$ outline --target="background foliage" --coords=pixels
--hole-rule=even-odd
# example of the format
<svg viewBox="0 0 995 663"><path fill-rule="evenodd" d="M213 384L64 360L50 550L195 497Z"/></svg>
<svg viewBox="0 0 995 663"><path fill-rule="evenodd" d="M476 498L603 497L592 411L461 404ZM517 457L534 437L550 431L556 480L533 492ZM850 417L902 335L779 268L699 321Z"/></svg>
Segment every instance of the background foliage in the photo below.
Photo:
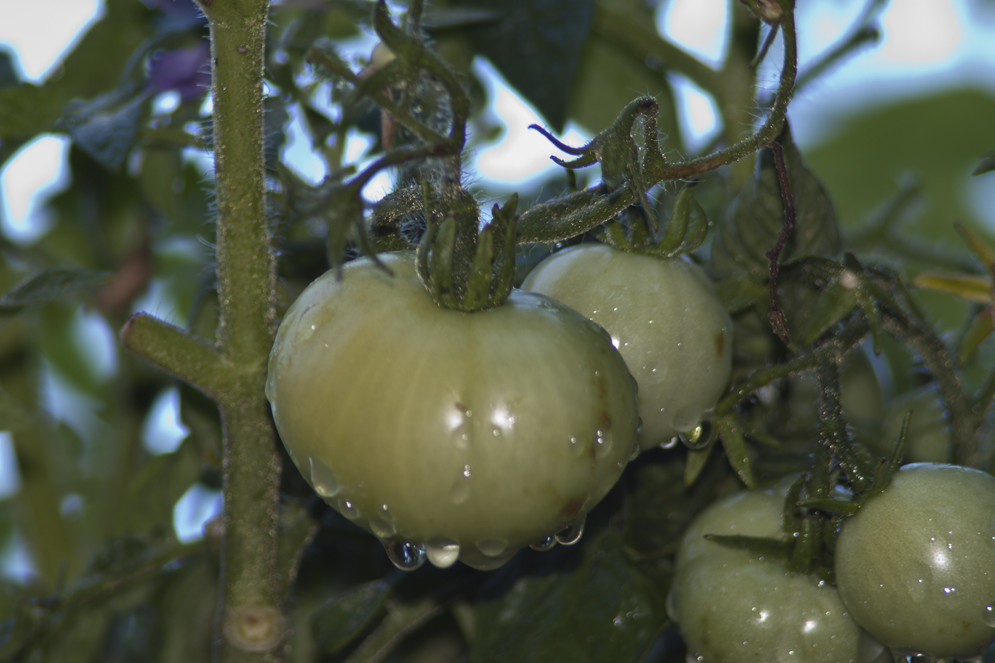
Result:
<svg viewBox="0 0 995 663"><path fill-rule="evenodd" d="M180 412L189 434L175 450L154 456L143 443L143 427L156 400L178 382L125 351L102 365L79 330L91 315L118 331L152 287L176 304L175 309L153 312L213 344L218 320L213 184L192 156L212 148L212 116L203 101L208 78L207 22L192 1L107 0L107 11L44 85L20 82L0 53L0 165L41 133L69 135L71 185L46 203L53 225L39 240L24 245L0 237L0 428L11 431L21 481L19 492L0 501L0 545L23 540L37 574L3 582L0 604L0 661L209 661L219 573L218 535L209 528L203 540L180 544L173 527L174 505L191 487L220 488L223 455L218 410L202 393L179 383ZM525 550L496 572L424 567L412 574L396 573L378 541L325 506L283 456L281 541L305 543L293 589L290 661L683 661L684 649L663 608L677 538L692 516L716 497L739 488L745 462L761 483L810 462L816 387L803 375L778 383L768 407L754 410L767 434L751 437L745 460L679 447L645 453L590 518L582 545L541 553ZM754 71L747 67L766 33L746 8L734 3L728 61L717 72L671 45L651 27L655 3L648 0L456 0L431 4L422 26L471 94L471 145L477 149L501 136L485 112L489 100L470 66L475 56L487 57L556 132L570 119L594 134L608 126L637 92L657 97L664 152L677 158L689 152L680 133L671 74L680 72L714 96L723 114L717 145L730 145L750 128L759 103L753 96ZM811 243L796 248L829 255L850 248L858 259L891 265L909 280L924 270L984 273L951 228L955 219L987 233L964 200L963 179L995 143L995 99L982 90L964 89L866 111L815 150L789 155L799 210L807 211ZM266 36L266 158L279 281L279 314L305 285L329 268L328 229L300 206L315 191L295 177L281 155L291 116L303 117L313 149L331 174L347 172L346 137L363 135L371 141L365 160L382 152L379 109L369 99L352 100L345 85L305 61L308 52L370 31L372 4L363 0L287 1L273 5ZM781 225L777 188L768 165L750 158L702 177L696 195L718 230L695 256L726 277L751 260L765 270L762 254ZM843 365L843 405L859 438L873 449L908 402L943 411L916 354L884 336L882 358L861 349ZM763 320L737 317L737 376L784 357ZM916 290L912 295L954 347L980 306L951 296ZM950 435L942 417L922 420L912 450L930 459L951 459ZM963 375L970 393L981 389L995 362L995 346L985 341ZM565 173L523 187L519 211L569 189ZM56 378L78 395L76 418L55 417L48 395ZM800 328L807 317L804 292L783 304ZM537 244L519 251L523 270L553 248ZM758 235L752 223L772 201L771 229ZM669 210L676 190L663 186L652 192L661 209ZM497 196L487 181L471 184L480 201ZM982 463L990 456L990 433L984 428ZM156 103L164 92L177 102L171 108Z"/></svg>

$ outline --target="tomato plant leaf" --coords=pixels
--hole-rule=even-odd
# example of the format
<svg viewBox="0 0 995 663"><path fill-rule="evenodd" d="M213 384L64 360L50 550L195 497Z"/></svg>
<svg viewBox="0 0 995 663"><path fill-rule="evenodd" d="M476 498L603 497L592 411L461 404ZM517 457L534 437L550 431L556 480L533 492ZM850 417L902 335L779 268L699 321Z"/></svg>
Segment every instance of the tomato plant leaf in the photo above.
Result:
<svg viewBox="0 0 995 663"><path fill-rule="evenodd" d="M393 583L382 579L355 587L324 604L314 614L311 621L311 631L319 647L327 654L333 654L341 650L373 624L377 617L384 614L384 605L390 594Z"/></svg>
<svg viewBox="0 0 995 663"><path fill-rule="evenodd" d="M995 171L995 150L984 153L977 166L972 173L973 176L977 176L989 173Z"/></svg>
<svg viewBox="0 0 995 663"><path fill-rule="evenodd" d="M838 280L834 280L821 292L817 299L813 310L809 318L801 339L802 344L807 346L813 343L850 313L858 303L858 296L855 289L842 286Z"/></svg>
<svg viewBox="0 0 995 663"><path fill-rule="evenodd" d="M124 90L117 90L88 101L74 100L67 105L65 114L59 124L67 129L76 145L109 170L118 170L133 145L148 97L145 93L126 97Z"/></svg>
<svg viewBox="0 0 995 663"><path fill-rule="evenodd" d="M961 343L959 362L963 366L968 363L982 342L995 332L995 307L990 306L983 309L975 315L963 337Z"/></svg>
<svg viewBox="0 0 995 663"><path fill-rule="evenodd" d="M48 303L83 291L104 283L112 277L110 273L82 269L58 267L43 270L21 282L0 296L0 315L15 315L26 307Z"/></svg>
<svg viewBox="0 0 995 663"><path fill-rule="evenodd" d="M23 404L18 400L4 391L0 389L0 430L9 431L15 431L30 427L35 423L31 414Z"/></svg>
<svg viewBox="0 0 995 663"><path fill-rule="evenodd" d="M0 90L2 90L18 86L21 82L15 67L12 54L0 46Z"/></svg>
<svg viewBox="0 0 995 663"><path fill-rule="evenodd" d="M713 268L723 276L744 272L762 276L767 270L769 263L766 254L775 244L784 222L783 202L779 182L769 150L764 150L759 155L757 172L730 204L719 224L711 256ZM842 247L832 202L819 180L805 167L800 153L787 132L778 139L783 144L787 171L796 213L796 224L781 255L782 262L808 254L828 256L836 255Z"/></svg>
<svg viewBox="0 0 995 663"><path fill-rule="evenodd" d="M464 7L491 11L499 15L499 20L467 28L465 32L476 52L488 58L508 81L540 112L555 132L562 132L567 116L567 101L594 12L594 0L463 0Z"/></svg>
<svg viewBox="0 0 995 663"><path fill-rule="evenodd" d="M661 598L655 586L628 562L622 550L620 534L606 528L585 544L579 564L568 570L563 567L546 575L524 575L516 579L507 591L497 596L482 596L478 606L476 634L470 653L470 663L520 663L568 660L578 663L641 661L667 621Z"/></svg>

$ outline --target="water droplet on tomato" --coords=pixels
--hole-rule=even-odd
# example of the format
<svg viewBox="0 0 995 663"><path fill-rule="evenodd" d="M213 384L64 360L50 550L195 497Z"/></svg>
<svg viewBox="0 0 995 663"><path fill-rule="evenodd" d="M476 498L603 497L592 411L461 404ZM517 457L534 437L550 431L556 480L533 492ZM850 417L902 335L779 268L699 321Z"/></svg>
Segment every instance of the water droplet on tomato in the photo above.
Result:
<svg viewBox="0 0 995 663"><path fill-rule="evenodd" d="M531 549L541 552L545 552L550 550L555 547L557 542L555 536L551 535L539 542L530 545Z"/></svg>
<svg viewBox="0 0 995 663"><path fill-rule="evenodd" d="M582 516L569 524L554 536L558 543L566 546L573 545L580 541L583 534L586 520L586 516Z"/></svg>
<svg viewBox="0 0 995 663"><path fill-rule="evenodd" d="M405 571L412 571L420 567L424 562L426 558L426 552L424 547L410 542L394 541L384 542L388 556L393 564L398 568Z"/></svg>
<svg viewBox="0 0 995 663"><path fill-rule="evenodd" d="M580 439L576 436L570 436L569 441L569 447L572 455L576 457L582 454L584 445L580 444Z"/></svg>
<svg viewBox="0 0 995 663"><path fill-rule="evenodd" d="M455 563L459 557L460 549L459 543L450 539L433 539L426 543L425 549L428 559L433 565L439 568L447 568Z"/></svg>
<svg viewBox="0 0 995 663"><path fill-rule="evenodd" d="M636 460L640 454L640 448L638 444L634 443L631 452L630 450L629 462L632 462Z"/></svg>
<svg viewBox="0 0 995 663"><path fill-rule="evenodd" d="M297 332L295 340L295 345L308 341L314 334L318 327L318 325L314 323L305 323L299 324L297 328Z"/></svg>
<svg viewBox="0 0 995 663"><path fill-rule="evenodd" d="M700 409L691 407L680 408L673 414L672 423L673 428L680 432L688 432L695 428L700 423Z"/></svg>
<svg viewBox="0 0 995 663"><path fill-rule="evenodd" d="M663 449L668 450L674 448L680 441L680 439L677 435L669 440L662 442L659 446Z"/></svg>
<svg viewBox="0 0 995 663"><path fill-rule="evenodd" d="M991 627L995 627L995 604L989 604L984 607L982 614L982 620L987 626Z"/></svg>
<svg viewBox="0 0 995 663"><path fill-rule="evenodd" d="M369 518L369 526L374 535L380 538L389 538L397 533L396 526L390 513L388 505L384 502Z"/></svg>
<svg viewBox="0 0 995 663"><path fill-rule="evenodd" d="M476 546L481 553L488 557L499 557L506 550L508 543L505 539L482 539L476 541Z"/></svg>
<svg viewBox="0 0 995 663"><path fill-rule="evenodd" d="M450 492L450 499L455 504L461 504L467 501L470 496L470 469L469 465L465 465L462 471L453 483Z"/></svg>
<svg viewBox="0 0 995 663"><path fill-rule="evenodd" d="M311 484L317 494L324 499L328 499L333 497L339 492L340 488L339 482L331 469L321 461L317 460L313 457L309 457L310 477Z"/></svg>
<svg viewBox="0 0 995 663"><path fill-rule="evenodd" d="M356 520L361 516L361 512L358 506L352 501L344 499L340 499L338 502L338 511L345 517L351 520Z"/></svg>
<svg viewBox="0 0 995 663"><path fill-rule="evenodd" d="M605 431L598 429L595 434L595 438L594 442L595 448L595 457L599 459L603 458L610 453L612 446L612 437L610 433L605 433Z"/></svg>

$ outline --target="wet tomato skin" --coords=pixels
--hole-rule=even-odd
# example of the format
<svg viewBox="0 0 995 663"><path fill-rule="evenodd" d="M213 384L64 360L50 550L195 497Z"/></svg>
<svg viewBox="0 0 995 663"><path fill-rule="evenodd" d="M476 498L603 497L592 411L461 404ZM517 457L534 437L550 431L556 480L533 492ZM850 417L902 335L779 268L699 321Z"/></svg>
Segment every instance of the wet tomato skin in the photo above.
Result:
<svg viewBox="0 0 995 663"><path fill-rule="evenodd" d="M715 405L728 384L731 370L733 329L730 317L716 297L711 283L701 268L685 258L660 259L652 256L624 252L602 244L590 243L571 247L549 256L530 273L523 284L523 289L545 294L569 306L607 329L639 385L639 406L642 423L639 439L641 450L648 450L682 432L692 430Z"/></svg>
<svg viewBox="0 0 995 663"><path fill-rule="evenodd" d="M982 653L995 636L995 477L974 469L945 464L917 463L901 467L883 492L869 499L859 512L842 525L835 551L836 582L841 596L858 623L900 655L919 653L936 658L969 658Z"/></svg>
<svg viewBox="0 0 995 663"><path fill-rule="evenodd" d="M457 558L478 568L496 568L522 547L535 543L579 520L609 491L634 453L638 420L635 383L604 330L566 307L541 295L514 291L505 305L469 314L437 307L417 278L410 253L381 255L392 277L364 258L347 264L340 280L331 272L311 284L287 312L270 356L267 392L281 438L304 477L332 507L386 542L401 541L428 548L429 560L446 567Z"/></svg>

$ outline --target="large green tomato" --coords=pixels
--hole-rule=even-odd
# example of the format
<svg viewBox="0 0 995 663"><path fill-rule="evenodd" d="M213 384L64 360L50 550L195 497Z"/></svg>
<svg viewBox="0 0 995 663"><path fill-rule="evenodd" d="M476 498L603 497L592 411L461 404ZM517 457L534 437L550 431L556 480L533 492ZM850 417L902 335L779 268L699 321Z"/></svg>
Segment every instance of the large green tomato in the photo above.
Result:
<svg viewBox="0 0 995 663"><path fill-rule="evenodd" d="M847 612L835 589L810 576L790 573L779 559L766 559L746 551L730 549L704 538L706 534L782 537L781 520L785 495L796 477L790 477L772 489L763 491L743 491L714 503L693 521L680 544L668 608L688 647L688 661L737 663L751 661L796 661L800 663L863 663L890 661L890 654L856 625Z"/></svg>
<svg viewBox="0 0 995 663"><path fill-rule="evenodd" d="M416 276L411 254L381 255L392 277L365 258L346 264L341 280L332 271L311 284L290 308L280 328L270 358L267 391L279 433L297 467L319 495L337 511L382 539L399 567L413 568L425 557L441 568L460 560L477 568L495 568L524 546L577 540L585 514L607 493L637 450L635 438L638 421L635 382L605 331L565 306L540 295L514 291L504 305L471 314L437 307Z"/></svg>
<svg viewBox="0 0 995 663"><path fill-rule="evenodd" d="M882 642L901 654L921 653L936 658L967 658L980 654L995 637L995 477L974 469L949 465L922 463L903 466L882 494L872 497L841 529L835 551L836 581L841 596L857 622Z"/></svg>
<svg viewBox="0 0 995 663"><path fill-rule="evenodd" d="M698 266L683 258L663 260L650 256L628 253L600 244L583 244L555 253L537 266L523 283L523 289L541 293L568 305L608 330L639 386L639 411L643 422L638 441L643 451L695 428L708 410L713 408L727 385L731 371L733 327L729 315L716 298L711 282Z"/></svg>

